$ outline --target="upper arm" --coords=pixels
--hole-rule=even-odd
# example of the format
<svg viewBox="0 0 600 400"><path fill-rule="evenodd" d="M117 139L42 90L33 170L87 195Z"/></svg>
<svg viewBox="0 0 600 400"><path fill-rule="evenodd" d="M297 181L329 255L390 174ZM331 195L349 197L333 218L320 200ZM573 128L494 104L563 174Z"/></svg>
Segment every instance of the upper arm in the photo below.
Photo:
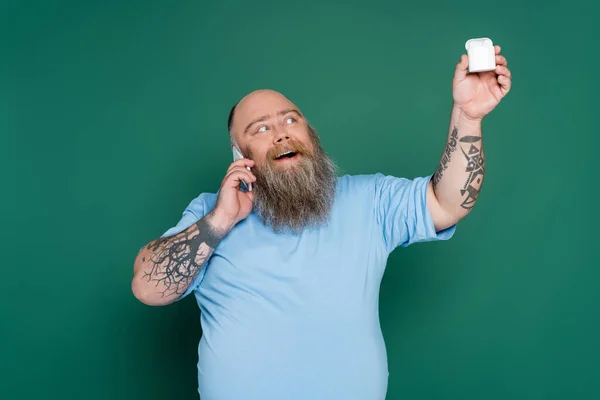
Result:
<svg viewBox="0 0 600 400"><path fill-rule="evenodd" d="M457 223L458 219L453 215L442 208L437 197L433 188L433 182L434 181L430 180L427 189L426 199L427 207L431 215L432 220L436 231L441 231L451 227Z"/></svg>
<svg viewBox="0 0 600 400"><path fill-rule="evenodd" d="M375 197L378 223L382 231L383 238L386 249L390 252L398 246L407 246L414 243L438 240L446 240L453 236L455 226L445 226L444 222L436 227L431 210L429 193L431 182L431 176L418 177L413 180L377 174L375 180ZM437 208L436 204L431 208Z"/></svg>

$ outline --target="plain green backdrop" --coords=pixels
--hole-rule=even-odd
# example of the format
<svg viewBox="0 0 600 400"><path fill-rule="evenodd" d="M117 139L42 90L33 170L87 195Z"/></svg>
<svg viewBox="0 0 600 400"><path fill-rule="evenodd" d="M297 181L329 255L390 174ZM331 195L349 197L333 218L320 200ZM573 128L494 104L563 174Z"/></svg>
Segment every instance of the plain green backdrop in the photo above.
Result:
<svg viewBox="0 0 600 400"><path fill-rule="evenodd" d="M397 249L390 258L381 288L380 315L389 358L389 399L600 399L600 261L596 252L598 123L598 7L582 1L526 3L484 2L301 1L297 2L231 1L4 1L0 3L0 112L1 234L0 398L9 399L196 399L197 342L200 338L199 313L193 297L167 307L153 309L138 302L129 290L136 250L175 224L189 201L203 191L216 191L231 160L226 124L229 108L247 92L261 87L279 90L297 104L320 133L324 146L346 174L381 172L410 178L433 173L444 148L450 115L452 75L468 38L488 37L502 47L513 75L513 90L483 122L487 168L486 180L476 208L459 226L453 240Z"/></svg>

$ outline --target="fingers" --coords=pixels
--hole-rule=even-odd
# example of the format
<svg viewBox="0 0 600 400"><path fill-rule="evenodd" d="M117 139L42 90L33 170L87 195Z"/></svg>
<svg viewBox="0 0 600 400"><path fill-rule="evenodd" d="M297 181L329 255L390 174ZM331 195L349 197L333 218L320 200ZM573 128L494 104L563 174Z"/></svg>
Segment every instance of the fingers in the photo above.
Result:
<svg viewBox="0 0 600 400"><path fill-rule="evenodd" d="M511 85L512 84L511 80L508 76L504 75L499 75L497 79L501 90L503 95L505 95L510 91Z"/></svg>
<svg viewBox="0 0 600 400"><path fill-rule="evenodd" d="M223 180L223 186L234 187L238 187L241 180L245 181L247 183L256 182L256 177L252 172L247 170L245 166L236 166L228 172Z"/></svg>
<svg viewBox="0 0 600 400"><path fill-rule="evenodd" d="M462 54L460 60L456 66L455 78L459 81L465 78L467 74L469 62L468 61L468 57L466 54ZM506 67L508 64L506 57L500 55L501 50L501 46L495 44L494 48L495 54L495 62L497 66L502 66Z"/></svg>
<svg viewBox="0 0 600 400"><path fill-rule="evenodd" d="M231 171L234 167L240 166L252 168L255 164L255 161L246 158L242 158L237 160L230 164L229 168L228 168L227 172Z"/></svg>
<svg viewBox="0 0 600 400"><path fill-rule="evenodd" d="M497 79L502 95L506 95L510 91L512 83L512 78L511 71L507 68L508 62L505 56L500 55L501 47L497 45L495 47L494 45L496 57L495 55L496 69Z"/></svg>
<svg viewBox="0 0 600 400"><path fill-rule="evenodd" d="M500 85L500 89L503 95L506 95L510 90L512 82L511 78L512 78L510 70L506 66L502 65L497 65L495 72L498 74L497 80L499 85Z"/></svg>
<svg viewBox="0 0 600 400"><path fill-rule="evenodd" d="M495 70L496 74L505 76L509 78L512 78L510 70L505 66L501 65L497 65Z"/></svg>
<svg viewBox="0 0 600 400"><path fill-rule="evenodd" d="M495 58L496 65L502 65L506 66L508 65L507 60L504 56L498 55L496 55Z"/></svg>
<svg viewBox="0 0 600 400"><path fill-rule="evenodd" d="M237 166L228 171L225 178L226 178L234 173L239 172L240 172L248 176L254 180L256 179L255 175L245 167Z"/></svg>

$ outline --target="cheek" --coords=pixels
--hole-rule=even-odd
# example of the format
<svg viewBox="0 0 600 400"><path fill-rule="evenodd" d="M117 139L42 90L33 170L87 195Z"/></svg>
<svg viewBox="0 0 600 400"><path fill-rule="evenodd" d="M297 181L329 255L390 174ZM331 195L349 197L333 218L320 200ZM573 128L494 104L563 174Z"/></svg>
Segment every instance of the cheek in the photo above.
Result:
<svg viewBox="0 0 600 400"><path fill-rule="evenodd" d="M256 166L262 166L266 163L267 153L267 149L261 147L255 146L253 146L253 148L249 150L249 158L254 161Z"/></svg>
<svg viewBox="0 0 600 400"><path fill-rule="evenodd" d="M307 127L305 126L298 126L293 129L292 133L293 133L295 139L300 142L307 148L311 150L314 150L313 142L310 134Z"/></svg>
<svg viewBox="0 0 600 400"><path fill-rule="evenodd" d="M310 151L308 152L314 153L315 149L315 142L314 142L312 137L308 134L304 136L303 136L301 140L302 144L305 148L305 150Z"/></svg>

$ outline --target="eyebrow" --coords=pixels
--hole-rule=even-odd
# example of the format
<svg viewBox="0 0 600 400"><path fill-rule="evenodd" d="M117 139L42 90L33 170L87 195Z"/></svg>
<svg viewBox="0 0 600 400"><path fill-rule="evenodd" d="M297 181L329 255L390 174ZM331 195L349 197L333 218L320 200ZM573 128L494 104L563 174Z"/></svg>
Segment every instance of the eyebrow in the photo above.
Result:
<svg viewBox="0 0 600 400"><path fill-rule="evenodd" d="M244 133L247 133L251 126L259 122L265 121L266 120L272 117L274 115L264 115L250 122L245 129ZM277 115L284 115L288 113L293 112L297 114L301 117L302 117L302 115L299 111L299 110L292 108L288 108L290 109L285 109L278 112Z"/></svg>

